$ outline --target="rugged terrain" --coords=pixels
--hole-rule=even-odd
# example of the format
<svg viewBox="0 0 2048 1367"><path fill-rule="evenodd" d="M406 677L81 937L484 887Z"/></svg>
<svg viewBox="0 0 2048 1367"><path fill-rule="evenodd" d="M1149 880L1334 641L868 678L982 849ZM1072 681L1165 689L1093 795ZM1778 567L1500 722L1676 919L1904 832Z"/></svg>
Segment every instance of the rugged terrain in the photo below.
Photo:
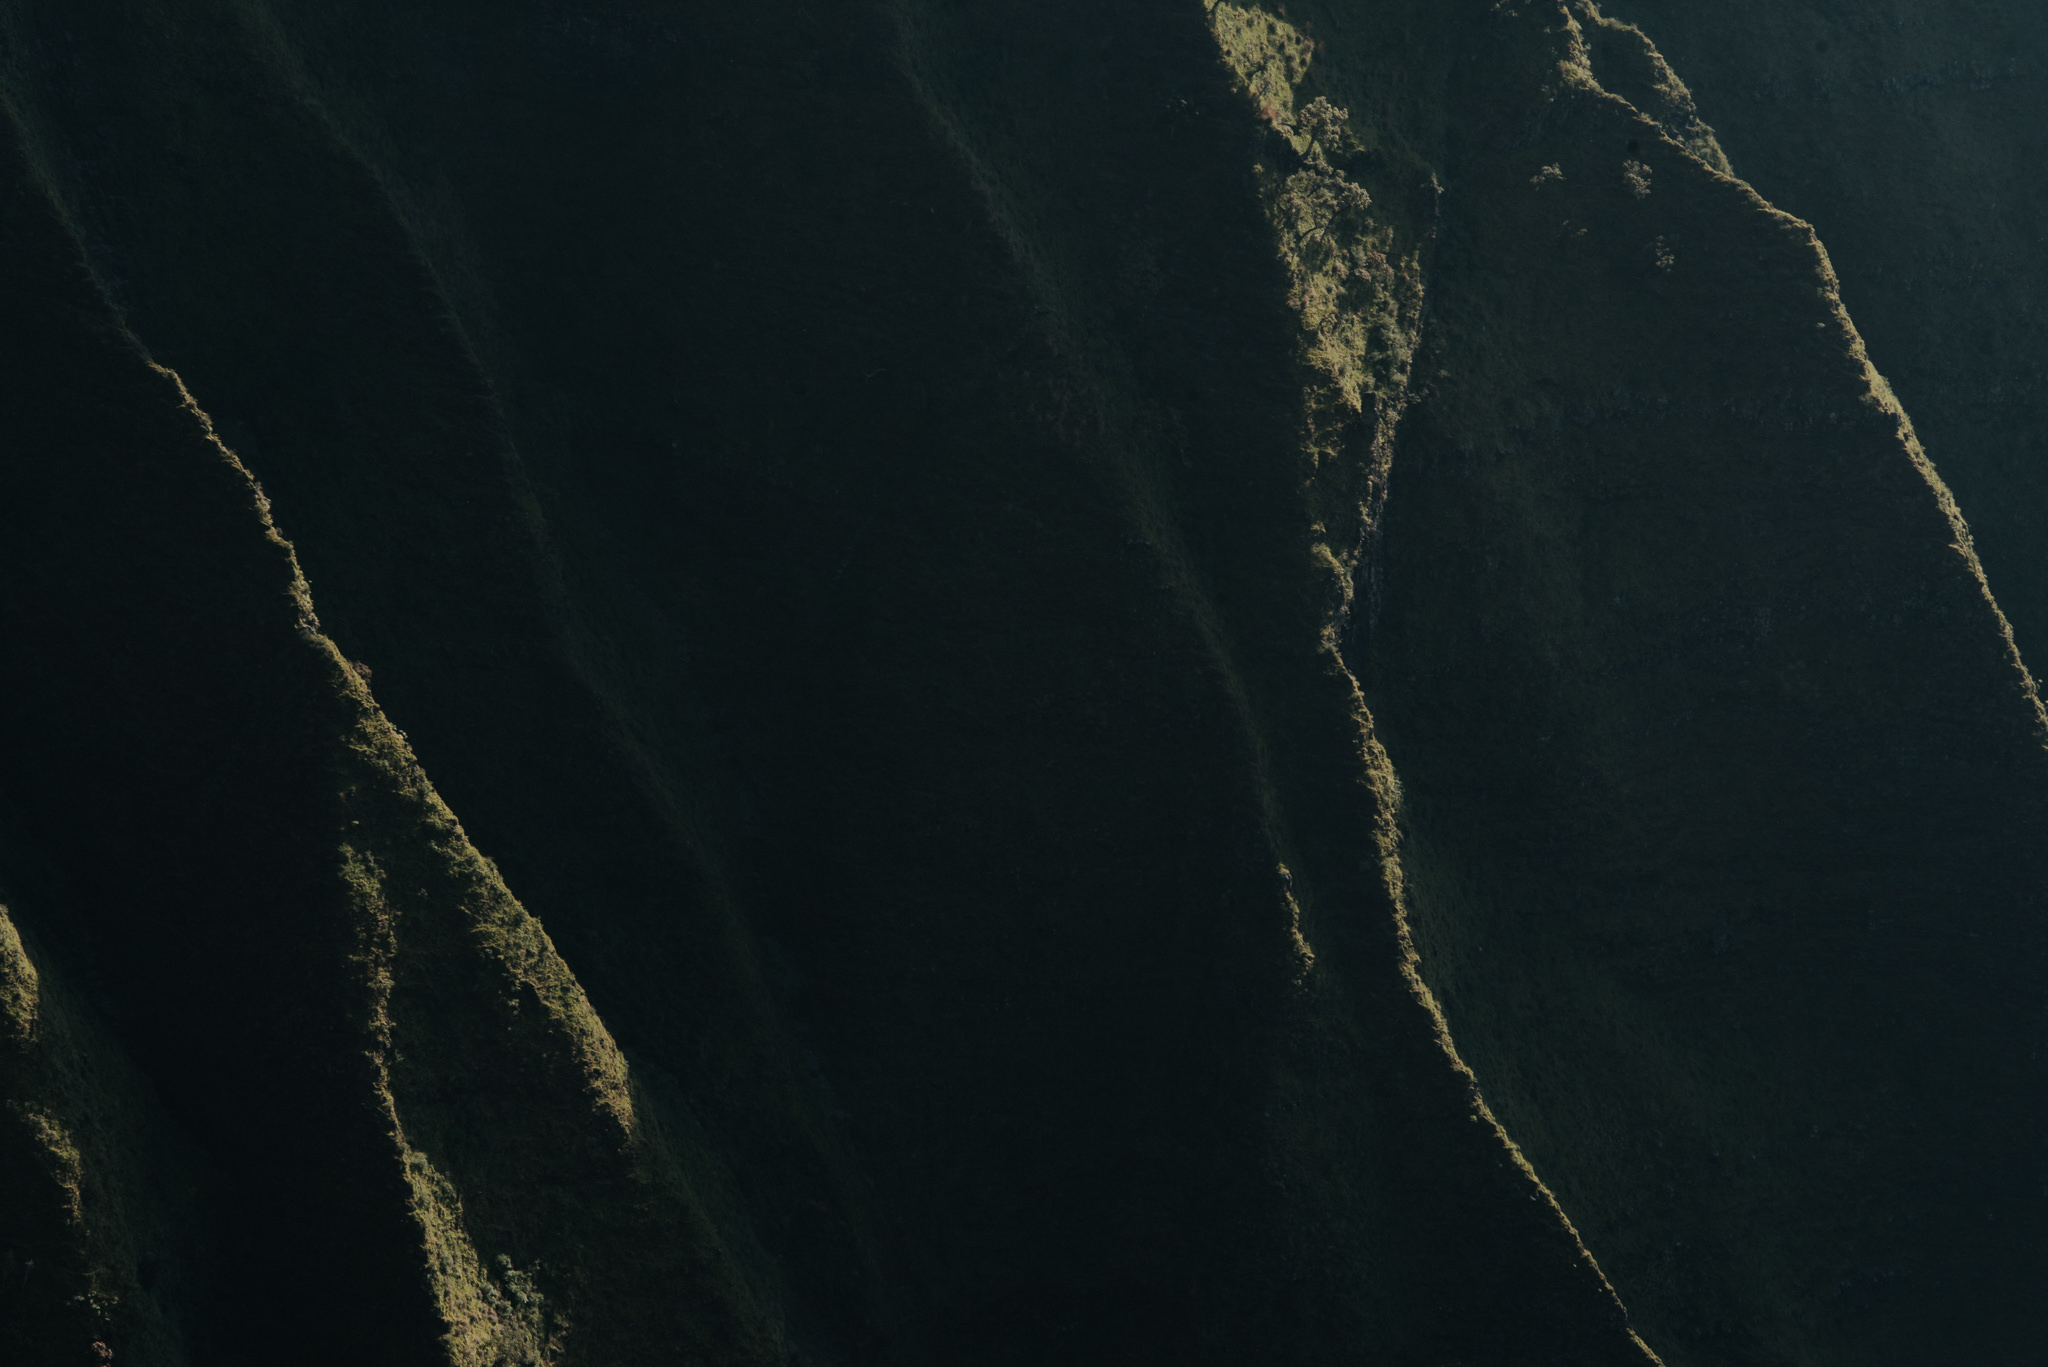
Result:
<svg viewBox="0 0 2048 1367"><path fill-rule="evenodd" d="M2027 1360L2039 1336L2048 728L2022 652L2048 650L2034 231L2046 20L2019 3L1891 0L1846 19L1824 0L1289 0L889 0L509 0L0 0L0 1175L0 1360L42 1364L1457 1364L1819 1367Z"/></svg>

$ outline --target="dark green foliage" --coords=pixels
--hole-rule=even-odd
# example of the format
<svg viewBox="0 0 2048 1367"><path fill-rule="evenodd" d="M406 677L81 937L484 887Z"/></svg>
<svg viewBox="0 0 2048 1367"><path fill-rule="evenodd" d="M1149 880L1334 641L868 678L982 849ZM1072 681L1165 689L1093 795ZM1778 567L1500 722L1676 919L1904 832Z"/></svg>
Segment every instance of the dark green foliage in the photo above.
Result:
<svg viewBox="0 0 2048 1367"><path fill-rule="evenodd" d="M1583 4L1415 0L793 3L9 0L0 10L9 142L0 196L0 640L26 665L0 678L0 1074L0 1358L111 1350L117 1364L1138 1363L1643 1364L1741 1363L1854 1364L2025 1356L2037 1074L2042 716L1956 510L1867 355L1812 231L1735 181L1689 90L1642 31Z"/></svg>

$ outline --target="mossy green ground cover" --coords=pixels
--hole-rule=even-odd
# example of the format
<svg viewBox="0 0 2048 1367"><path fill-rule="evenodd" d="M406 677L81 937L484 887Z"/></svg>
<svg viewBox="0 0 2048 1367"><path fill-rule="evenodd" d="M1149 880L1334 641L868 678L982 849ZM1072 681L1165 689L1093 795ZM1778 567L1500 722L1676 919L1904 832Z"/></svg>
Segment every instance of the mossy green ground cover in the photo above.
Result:
<svg viewBox="0 0 2048 1367"><path fill-rule="evenodd" d="M2023 1237L2034 1078L2041 716L1953 509L1865 352L1813 233L1725 175L1729 121L1638 32L1582 7L1351 3L512 5L108 4L0 6L10 137L0 488L7 641L37 666L0 687L7 947L8 1250L62 1273L23 1282L20 1351L131 1362L1161 1362L1617 1363L1674 1362L1871 1363L2014 1351L2038 1257ZM68 1026L20 1026L47 996Z"/></svg>

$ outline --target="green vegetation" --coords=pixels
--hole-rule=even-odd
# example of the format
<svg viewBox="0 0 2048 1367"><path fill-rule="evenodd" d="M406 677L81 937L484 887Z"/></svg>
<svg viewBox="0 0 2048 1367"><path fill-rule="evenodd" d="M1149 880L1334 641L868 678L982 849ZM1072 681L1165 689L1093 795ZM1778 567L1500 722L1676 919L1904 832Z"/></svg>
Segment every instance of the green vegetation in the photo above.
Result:
<svg viewBox="0 0 2048 1367"><path fill-rule="evenodd" d="M1929 453L1968 511L1982 557L2023 652L2038 657L2048 628L2048 581L2044 581L2041 463L2037 458L2041 342L2037 309L2043 260L2036 226L2044 209L2038 167L2044 127L2043 94L2026 65L2040 35L2040 15L2026 4L1896 3L1850 12L1816 4L1732 3L1708 17L1691 5L1628 0L1605 7L1649 32L1686 74L1744 176L1772 203L1813 223L1843 278L1842 294L1876 360L1906 406Z"/></svg>
<svg viewBox="0 0 2048 1367"><path fill-rule="evenodd" d="M178 1361L185 1337L155 1275L145 1287L137 1277L195 1234L198 1175L193 1160L108 1031L71 988L38 963L7 910L0 907L0 1006L5 1014L0 1050L0 1178L9 1199L0 1216L0 1317L8 1349L25 1361L84 1361L94 1343L122 1341L139 1360Z"/></svg>
<svg viewBox="0 0 2048 1367"><path fill-rule="evenodd" d="M2024 416L1923 418L1939 330L1877 285L1940 215L1816 228L1786 213L1820 155L1749 107L1810 67L1807 9L1627 4L1405 0L790 3L0 0L0 642L0 829L0 1359L58 1363L701 1364L1857 1364L2024 1359L2035 1330L2040 906L2048 725L1997 601L2026 508L1995 507L1978 564L1975 491L2031 488L1981 455ZM1950 166L1989 117L1938 81L1898 91L1916 164ZM1847 151L1821 207L1897 169L1828 99L1815 115ZM1867 23L1821 39L1867 111L1894 40ZM1961 10L1901 4L1936 26L1927 61L1962 61Z"/></svg>

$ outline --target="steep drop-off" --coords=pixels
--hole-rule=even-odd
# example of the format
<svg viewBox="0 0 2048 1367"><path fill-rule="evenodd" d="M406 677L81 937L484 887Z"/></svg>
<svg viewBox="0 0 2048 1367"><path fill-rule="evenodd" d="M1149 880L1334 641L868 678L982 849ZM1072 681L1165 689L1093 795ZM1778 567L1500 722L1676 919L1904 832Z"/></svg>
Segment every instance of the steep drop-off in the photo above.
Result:
<svg viewBox="0 0 2048 1367"><path fill-rule="evenodd" d="M1814 223L1843 276L1843 299L1970 519L2001 606L2012 621L2023 653L2035 661L2048 647L2048 488L2043 485L2041 385L2048 347L2039 315L2044 259L2039 225L2048 206L2038 171L2048 126L2047 18L2036 5L1989 0L1848 7L1814 2L1677 4L1662 0L1627 0L1607 6L1611 18L1639 24L1687 76L1704 116L1719 128L1737 171L1777 205Z"/></svg>
<svg viewBox="0 0 2048 1367"><path fill-rule="evenodd" d="M2025 1357L2039 1279L2044 720L1963 518L1881 372L1926 340L1898 310L1865 349L1859 280L1746 181L1753 142L1684 59L1587 5L1371 0L754 4L12 0L0 5L0 640L0 1354L47 1363L919 1363L1858 1364Z"/></svg>

